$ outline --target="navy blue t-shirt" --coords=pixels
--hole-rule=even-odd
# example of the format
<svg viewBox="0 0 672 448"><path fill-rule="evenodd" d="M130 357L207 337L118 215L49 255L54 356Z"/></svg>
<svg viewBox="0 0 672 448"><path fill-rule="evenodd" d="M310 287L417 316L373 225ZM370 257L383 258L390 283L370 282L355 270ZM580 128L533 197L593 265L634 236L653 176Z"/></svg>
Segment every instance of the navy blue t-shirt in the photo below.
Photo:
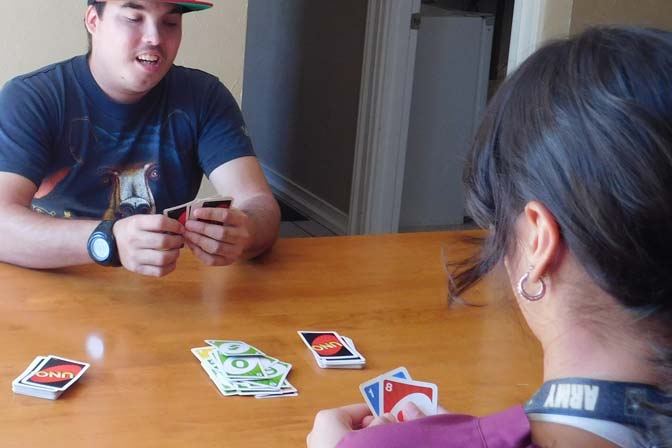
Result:
<svg viewBox="0 0 672 448"><path fill-rule="evenodd" d="M34 210L57 217L113 218L139 213L160 213L163 209L193 200L198 190L203 173L208 175L220 165L238 157L254 155L239 107L230 93L217 78L202 71L173 66L163 80L138 103L120 104L113 101L102 91L93 78L85 56L79 56L9 81L0 92L0 171L21 174L39 187L32 204Z"/></svg>

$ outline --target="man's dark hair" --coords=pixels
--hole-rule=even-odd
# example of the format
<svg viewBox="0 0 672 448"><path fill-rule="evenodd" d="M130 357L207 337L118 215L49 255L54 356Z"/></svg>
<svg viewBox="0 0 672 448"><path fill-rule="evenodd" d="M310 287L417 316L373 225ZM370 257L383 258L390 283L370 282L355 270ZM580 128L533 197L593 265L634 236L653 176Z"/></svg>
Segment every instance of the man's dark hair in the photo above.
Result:
<svg viewBox="0 0 672 448"><path fill-rule="evenodd" d="M102 19L104 12L106 4L105 2L95 2L93 5L96 10L98 17ZM91 56L90 55L92 51L92 40L91 35L85 27L87 34L88 45L87 56Z"/></svg>
<svg viewBox="0 0 672 448"><path fill-rule="evenodd" d="M508 255L515 253L517 243L514 223L529 201L539 201L551 212L557 222L563 243L596 285L612 297L656 337L651 342L656 351L665 389L672 392L672 118L672 33L642 28L594 28L569 39L551 43L535 53L502 85L489 106L466 163L464 178L468 212L480 226L491 229L479 255L463 263L451 265L457 270L450 283L451 296L456 297L475 283ZM672 408L672 404L657 408L660 418L649 423L659 446L672 446Z"/></svg>

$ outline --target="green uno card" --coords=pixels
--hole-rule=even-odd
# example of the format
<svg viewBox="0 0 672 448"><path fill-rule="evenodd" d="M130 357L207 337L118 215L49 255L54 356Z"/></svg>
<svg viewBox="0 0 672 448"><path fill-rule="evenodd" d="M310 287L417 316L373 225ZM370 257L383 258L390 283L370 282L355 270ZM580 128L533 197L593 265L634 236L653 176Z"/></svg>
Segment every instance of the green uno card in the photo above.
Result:
<svg viewBox="0 0 672 448"><path fill-rule="evenodd" d="M233 357L225 355L221 353L217 353L217 356L224 374L225 374L230 378L263 378L265 376L258 358L250 356L242 357Z"/></svg>
<svg viewBox="0 0 672 448"><path fill-rule="evenodd" d="M216 340L206 340L205 342L210 345L217 348L218 351L223 354L229 356L264 356L264 353L252 346L244 342L240 341Z"/></svg>

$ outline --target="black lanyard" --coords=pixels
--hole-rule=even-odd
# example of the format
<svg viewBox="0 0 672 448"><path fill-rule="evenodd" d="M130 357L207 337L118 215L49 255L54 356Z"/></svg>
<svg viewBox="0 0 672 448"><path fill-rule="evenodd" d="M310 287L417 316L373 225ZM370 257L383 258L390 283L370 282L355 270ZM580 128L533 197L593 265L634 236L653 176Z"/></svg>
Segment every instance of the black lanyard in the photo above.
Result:
<svg viewBox="0 0 672 448"><path fill-rule="evenodd" d="M556 414L589 418L609 421L640 428L647 426L647 422L655 416L655 411L649 410L649 405L659 405L665 403L669 403L672 398L668 396L660 389L654 386L638 383L607 381L584 378L566 378L546 382L533 396L525 406L525 413Z"/></svg>

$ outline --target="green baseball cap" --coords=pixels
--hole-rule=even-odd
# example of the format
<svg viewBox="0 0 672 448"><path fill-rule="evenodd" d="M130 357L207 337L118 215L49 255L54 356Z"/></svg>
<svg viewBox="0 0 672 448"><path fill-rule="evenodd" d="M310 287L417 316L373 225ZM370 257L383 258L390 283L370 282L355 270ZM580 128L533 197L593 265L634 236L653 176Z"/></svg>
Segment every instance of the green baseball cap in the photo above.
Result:
<svg viewBox="0 0 672 448"><path fill-rule="evenodd" d="M175 4L181 6L185 9L185 12L197 11L201 10L208 9L214 6L213 3L204 1L196 0L159 0L166 3L170 3ZM108 0L87 0L87 4L90 5L96 3L104 2Z"/></svg>

